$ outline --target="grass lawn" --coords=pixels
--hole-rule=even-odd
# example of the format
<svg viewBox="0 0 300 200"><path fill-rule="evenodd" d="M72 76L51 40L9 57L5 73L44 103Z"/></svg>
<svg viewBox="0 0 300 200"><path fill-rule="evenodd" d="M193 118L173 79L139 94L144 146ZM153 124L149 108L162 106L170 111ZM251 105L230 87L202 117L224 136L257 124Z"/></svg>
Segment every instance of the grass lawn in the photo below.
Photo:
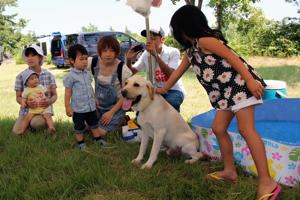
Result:
<svg viewBox="0 0 300 200"><path fill-rule="evenodd" d="M52 137L42 132L19 137L12 134L11 130L18 113L19 107L15 100L14 83L16 74L27 67L23 65L16 65L12 63L5 63L0 66L1 71L0 80L0 199L108 199L128 200L153 199L174 199L225 200L254 200L257 186L257 178L244 173L242 168L238 167L238 172L240 176L239 182L235 184L220 183L216 184L205 180L205 175L209 172L222 169L222 162L201 161L193 165L184 165L184 158L171 158L162 153L160 154L157 162L151 170L142 170L131 164L131 160L137 156L139 145L126 143L121 140L118 132L109 135L108 140L116 147L112 149L102 149L93 143L90 136L86 136L88 147L88 152L81 152L76 148L71 119L65 115L63 99L64 91L62 79L69 69L56 69L53 65L46 66L56 77L58 88L58 100L55 104L55 120L57 131L57 137ZM249 58L250 62L265 79L283 80L287 82L287 93L288 97L300 98L300 58L290 59ZM182 107L181 114L188 123L192 117L196 115L211 109L206 93L198 83L195 77L190 71L183 76L184 85L187 91L187 95ZM300 185L294 188L283 187L283 191L279 200L300 200ZM149 154L145 154L147 159Z"/></svg>

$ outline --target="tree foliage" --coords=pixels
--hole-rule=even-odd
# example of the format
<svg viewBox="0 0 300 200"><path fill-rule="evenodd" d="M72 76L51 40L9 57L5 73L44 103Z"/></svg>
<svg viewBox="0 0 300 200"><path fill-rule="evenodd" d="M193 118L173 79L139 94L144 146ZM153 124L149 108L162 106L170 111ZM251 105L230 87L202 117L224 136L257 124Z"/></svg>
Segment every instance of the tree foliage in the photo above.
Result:
<svg viewBox="0 0 300 200"><path fill-rule="evenodd" d="M245 56L251 55L272 56L278 56L283 57L299 55L300 49L300 25L299 27L300 20L289 20L289 23L278 22L267 19L263 14L261 9L255 7L255 3L260 0L208 0L208 6L214 9L217 22L216 28L222 31L225 37L229 42L230 45L239 53ZM300 8L300 0L286 0L286 2L292 3ZM185 1L187 4L198 5L196 1ZM172 45L177 46L177 44L171 39L167 41ZM174 5L181 0L171 0Z"/></svg>
<svg viewBox="0 0 300 200"><path fill-rule="evenodd" d="M33 35L29 34L25 36L21 34L21 30L26 26L27 22L25 19L21 19L17 20L14 18L18 15L17 14L13 14L9 15L3 13L6 11L6 7L17 6L17 0L1 0L0 3L0 45L4 47L6 54L16 54L21 46L26 44L31 43L34 41Z"/></svg>
<svg viewBox="0 0 300 200"><path fill-rule="evenodd" d="M99 30L97 26L90 23L89 24L89 25L81 27L81 32L95 32L99 31Z"/></svg>
<svg viewBox="0 0 300 200"><path fill-rule="evenodd" d="M258 2L260 0L210 0L208 4L210 7L214 8L217 21L217 29L221 30L225 28L229 23L229 21L236 20L236 18L245 17L246 17L249 12L251 8L252 3Z"/></svg>
<svg viewBox="0 0 300 200"><path fill-rule="evenodd" d="M222 30L228 21L232 20L236 17L235 15L237 10L239 14L244 14L248 13L249 10L252 3L258 2L260 0L209 0L208 2L208 6L209 6L215 10L215 14L217 21L217 29ZM194 5L201 9L202 8L203 0L197 0L199 1L193 0L185 0L186 4L189 5ZM175 4L181 0L171 0L173 4Z"/></svg>

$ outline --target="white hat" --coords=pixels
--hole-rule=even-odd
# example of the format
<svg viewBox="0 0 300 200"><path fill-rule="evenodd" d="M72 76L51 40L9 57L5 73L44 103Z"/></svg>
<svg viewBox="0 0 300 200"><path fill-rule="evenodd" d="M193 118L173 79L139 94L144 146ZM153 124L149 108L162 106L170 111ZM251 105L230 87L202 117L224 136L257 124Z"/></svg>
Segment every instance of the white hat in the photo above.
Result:
<svg viewBox="0 0 300 200"><path fill-rule="evenodd" d="M159 36L163 37L165 36L165 32L164 31L161 27L155 28L154 27L149 29L150 33L156 34L157 35L161 35ZM142 30L144 31L141 31L141 35L145 37L146 37L146 30Z"/></svg>
<svg viewBox="0 0 300 200"><path fill-rule="evenodd" d="M38 73L37 73L34 71L30 69L27 69L23 71L21 75L22 75L23 84L24 88L29 77L33 74L37 74L38 77Z"/></svg>
<svg viewBox="0 0 300 200"><path fill-rule="evenodd" d="M39 55L44 57L44 55L43 51L41 47L35 44L31 44L33 45L28 46L25 48L24 48L23 52L22 56L23 54L23 60L25 61L26 56L25 55L27 51L27 50L32 49L33 49L38 53L36 54L40 54Z"/></svg>

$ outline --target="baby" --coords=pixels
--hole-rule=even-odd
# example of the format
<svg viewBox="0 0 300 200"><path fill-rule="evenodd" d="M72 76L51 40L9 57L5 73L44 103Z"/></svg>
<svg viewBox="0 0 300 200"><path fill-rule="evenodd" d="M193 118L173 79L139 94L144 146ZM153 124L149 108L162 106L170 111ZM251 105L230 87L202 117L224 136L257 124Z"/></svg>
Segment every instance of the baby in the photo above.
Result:
<svg viewBox="0 0 300 200"><path fill-rule="evenodd" d="M41 85L39 83L39 76L35 71L29 69L25 71L22 73L23 81L25 87L23 93L22 91L22 96L21 107L23 108L27 107L27 102L30 101L35 101L37 104L42 100L46 98L45 94L51 90L51 86L48 86L50 87L46 89ZM34 116L39 114L43 116L46 121L49 130L51 134L55 134L56 130L53 123L51 111L50 107L46 108L41 107L37 107L35 108L29 108L29 110L22 123L22 131L20 132L24 133L26 129L27 129L31 120Z"/></svg>

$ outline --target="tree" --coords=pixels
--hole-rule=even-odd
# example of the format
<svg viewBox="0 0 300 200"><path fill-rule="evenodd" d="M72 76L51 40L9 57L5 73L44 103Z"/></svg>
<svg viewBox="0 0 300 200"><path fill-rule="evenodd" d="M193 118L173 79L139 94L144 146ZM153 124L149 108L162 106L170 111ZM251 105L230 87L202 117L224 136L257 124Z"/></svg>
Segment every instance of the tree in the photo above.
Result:
<svg viewBox="0 0 300 200"><path fill-rule="evenodd" d="M88 24L90 25L81 27L81 32L95 32L99 31L98 27L97 26L90 23Z"/></svg>
<svg viewBox="0 0 300 200"><path fill-rule="evenodd" d="M229 45L239 53L244 56L254 55L265 56L278 56L282 57L299 55L300 49L300 26L299 28L300 19L298 18L293 20L293 18L287 23L282 23L270 20L267 19L263 14L262 10L253 5L260 0L207 0L209 6L215 9L215 13L217 21L217 29L221 30L225 37L229 41ZM286 2L293 3L300 8L300 0L286 0ZM196 5L196 1L184 1L188 4ZM168 43L175 45L171 37ZM181 0L171 0L174 4ZM290 23L292 22L298 22L296 23Z"/></svg>
<svg viewBox="0 0 300 200"><path fill-rule="evenodd" d="M4 47L5 52L11 54L16 54L19 47L20 47L19 42L23 41L24 43L23 36L20 31L21 31L21 29L25 27L27 23L28 22L24 19L14 20L17 15L17 14L6 15L4 14L5 10L6 7L17 6L17 0L1 0L0 3L0 45ZM28 41L26 42L32 42L34 39L31 37L27 37Z"/></svg>
<svg viewBox="0 0 300 200"><path fill-rule="evenodd" d="M208 5L213 8L215 9L215 14L217 21L217 28L218 30L222 30L226 24L229 24L229 19L233 19L237 11L240 13L247 13L249 10L252 2L253 3L260 1L258 0L209 0ZM190 5L194 5L200 8L201 9L202 8L203 0L197 0L199 1L191 0L185 0L186 4ZM181 0L171 0L173 4L175 4Z"/></svg>
<svg viewBox="0 0 300 200"><path fill-rule="evenodd" d="M260 1L258 0L210 0L209 6L213 8L215 8L216 13L217 25L217 29L221 30L227 27L232 21L236 21L239 18L248 18L251 11L253 7L252 5L256 2Z"/></svg>

